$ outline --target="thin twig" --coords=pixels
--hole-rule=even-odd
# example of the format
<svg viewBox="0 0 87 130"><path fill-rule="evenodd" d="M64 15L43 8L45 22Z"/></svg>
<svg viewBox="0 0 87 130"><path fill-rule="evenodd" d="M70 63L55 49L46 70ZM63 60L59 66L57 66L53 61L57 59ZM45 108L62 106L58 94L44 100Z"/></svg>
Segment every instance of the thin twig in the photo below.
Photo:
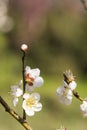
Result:
<svg viewBox="0 0 87 130"><path fill-rule="evenodd" d="M77 94L79 93L73 90L73 95L82 102L84 99L81 97L79 96L81 95Z"/></svg>
<svg viewBox="0 0 87 130"><path fill-rule="evenodd" d="M1 96L0 97L0 102L3 107L4 107L6 112L7 112L17 120L26 130L32 130L32 128L30 126L27 121L22 118L12 109L11 109Z"/></svg>
<svg viewBox="0 0 87 130"><path fill-rule="evenodd" d="M22 70L23 82L23 95L25 92L25 74L24 76L25 70L25 51L21 51L23 52L22 61ZM23 119L27 120L26 119L26 114L24 109L23 111Z"/></svg>

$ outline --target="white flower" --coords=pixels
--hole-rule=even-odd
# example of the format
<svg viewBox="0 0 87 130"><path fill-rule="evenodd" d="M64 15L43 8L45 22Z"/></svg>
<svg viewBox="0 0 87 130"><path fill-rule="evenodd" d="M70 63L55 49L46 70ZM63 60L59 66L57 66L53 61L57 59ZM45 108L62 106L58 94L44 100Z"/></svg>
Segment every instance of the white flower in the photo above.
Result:
<svg viewBox="0 0 87 130"><path fill-rule="evenodd" d="M67 105L70 105L72 101L72 91L70 89L66 88L63 86L61 87L59 87L56 92L57 92L57 96L58 96L60 102Z"/></svg>
<svg viewBox="0 0 87 130"><path fill-rule="evenodd" d="M26 86L26 90L30 91L34 91L32 90L36 87L39 87L43 85L44 81L42 77L40 75L40 70L38 68L34 69L31 69L28 65L25 69L25 74Z"/></svg>
<svg viewBox="0 0 87 130"><path fill-rule="evenodd" d="M18 97L19 97L23 94L23 90L19 87L21 84L23 83L19 83L19 86L18 85L11 86L11 94L13 97L13 105L16 106L18 102Z"/></svg>
<svg viewBox="0 0 87 130"><path fill-rule="evenodd" d="M42 105L39 101L40 99L40 95L37 93L32 93L31 95L27 93L26 92L23 96L24 99L23 102L22 106L28 116L33 116L35 113L36 112L40 111L42 109Z"/></svg>
<svg viewBox="0 0 87 130"><path fill-rule="evenodd" d="M80 106L80 108L84 117L87 117L87 98L85 99L84 100Z"/></svg>
<svg viewBox="0 0 87 130"><path fill-rule="evenodd" d="M73 91L75 89L77 85L75 81L71 81L69 84L65 83L67 82L63 80L63 82L64 86L72 90Z"/></svg>

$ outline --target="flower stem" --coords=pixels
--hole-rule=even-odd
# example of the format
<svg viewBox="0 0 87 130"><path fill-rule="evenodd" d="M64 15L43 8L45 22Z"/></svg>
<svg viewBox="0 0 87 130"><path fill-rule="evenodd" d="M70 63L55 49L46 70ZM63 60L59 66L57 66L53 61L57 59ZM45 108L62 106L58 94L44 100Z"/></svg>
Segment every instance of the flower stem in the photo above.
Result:
<svg viewBox="0 0 87 130"><path fill-rule="evenodd" d="M0 97L0 101L1 105L5 108L6 112L7 112L17 120L26 130L32 130L32 129L28 123L27 121L22 118L12 109L11 109L1 96Z"/></svg>
<svg viewBox="0 0 87 130"><path fill-rule="evenodd" d="M23 82L23 95L25 92L25 74L24 76L25 70L25 51L21 51L23 52L22 61L22 70ZM26 114L24 109L23 111L23 119L27 120L26 119ZM24 99L23 98L23 100L24 100Z"/></svg>
<svg viewBox="0 0 87 130"><path fill-rule="evenodd" d="M80 96L78 93L79 92L77 92L73 90L74 91L72 91L74 96L79 100L82 102L84 99L81 97Z"/></svg>

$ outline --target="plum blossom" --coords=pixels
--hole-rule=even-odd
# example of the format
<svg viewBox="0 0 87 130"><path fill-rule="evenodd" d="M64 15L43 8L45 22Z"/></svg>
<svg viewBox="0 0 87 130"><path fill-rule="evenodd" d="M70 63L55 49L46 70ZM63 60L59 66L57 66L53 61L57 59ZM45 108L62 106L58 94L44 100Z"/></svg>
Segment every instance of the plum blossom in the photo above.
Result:
<svg viewBox="0 0 87 130"><path fill-rule="evenodd" d="M60 87L59 86L56 92L59 100L62 104L70 105L72 101L72 91L70 89L66 88L63 86Z"/></svg>
<svg viewBox="0 0 87 130"><path fill-rule="evenodd" d="M58 97L60 102L67 105L70 105L72 101L72 97L73 93L72 92L76 87L76 82L75 81L71 81L69 84L65 82L67 81L63 80L63 86L59 87L58 86L56 93L57 91L57 95Z"/></svg>
<svg viewBox="0 0 87 130"><path fill-rule="evenodd" d="M26 66L25 71L25 76L26 86L26 90L31 91L33 91L35 87L39 87L43 85L44 81L42 77L40 75L40 70L38 68L32 69L28 66Z"/></svg>
<svg viewBox="0 0 87 130"><path fill-rule="evenodd" d="M87 117L87 98L85 98L80 106L80 108L84 117Z"/></svg>
<svg viewBox="0 0 87 130"><path fill-rule="evenodd" d="M11 86L11 94L13 97L13 105L16 106L18 102L18 98L23 94L23 91L20 87L21 84L22 86L22 81L20 81L19 85L15 85Z"/></svg>
<svg viewBox="0 0 87 130"><path fill-rule="evenodd" d="M39 93L34 93L30 94L26 93L23 95L23 99L24 98L22 106L28 116L32 116L36 113L34 112L39 112L42 108L42 104L39 102L40 98L40 97Z"/></svg>
<svg viewBox="0 0 87 130"><path fill-rule="evenodd" d="M70 105L72 101L73 92L76 88L77 85L75 81L75 76L73 76L72 72L69 70L64 73L63 74L64 78L63 82L63 86L59 87L58 86L56 93L57 91L57 95L58 97L60 102L66 104L66 105Z"/></svg>

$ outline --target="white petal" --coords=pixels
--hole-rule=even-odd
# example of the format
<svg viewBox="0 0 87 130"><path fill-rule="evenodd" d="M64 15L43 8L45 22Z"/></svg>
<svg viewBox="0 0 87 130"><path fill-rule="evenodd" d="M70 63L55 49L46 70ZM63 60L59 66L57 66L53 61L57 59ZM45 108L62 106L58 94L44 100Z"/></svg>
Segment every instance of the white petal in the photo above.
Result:
<svg viewBox="0 0 87 130"><path fill-rule="evenodd" d="M57 95L59 99L60 102L67 105L70 105L72 101L72 91L67 88L63 87L59 87L57 90Z"/></svg>
<svg viewBox="0 0 87 130"><path fill-rule="evenodd" d="M63 93L64 87L62 86L60 87L58 87L56 93L57 91L57 95L61 95Z"/></svg>
<svg viewBox="0 0 87 130"><path fill-rule="evenodd" d="M16 94L16 97L20 97L23 93L23 90L19 88L17 88L17 90L15 94Z"/></svg>
<svg viewBox="0 0 87 130"><path fill-rule="evenodd" d="M31 70L30 66L26 66L25 70L27 70L25 71Z"/></svg>
<svg viewBox="0 0 87 130"><path fill-rule="evenodd" d="M23 97L24 99L28 99L30 96L30 94L26 93L24 93Z"/></svg>
<svg viewBox="0 0 87 130"><path fill-rule="evenodd" d="M72 99L73 98L69 99L66 97L61 96L60 95L59 100L62 104L69 105L71 104L72 100Z"/></svg>
<svg viewBox="0 0 87 130"><path fill-rule="evenodd" d="M40 71L37 67L36 69L32 69L31 75L37 77L40 75Z"/></svg>
<svg viewBox="0 0 87 130"><path fill-rule="evenodd" d="M69 88L70 86L71 90L74 90L75 89L77 85L75 81L73 81L69 83Z"/></svg>
<svg viewBox="0 0 87 130"><path fill-rule="evenodd" d="M72 97L71 99L65 99L65 103L66 105L70 105L72 101Z"/></svg>
<svg viewBox="0 0 87 130"><path fill-rule="evenodd" d="M39 87L43 85L44 81L42 77L37 77L34 81L34 86Z"/></svg>
<svg viewBox="0 0 87 130"><path fill-rule="evenodd" d="M31 96L34 97L35 100L38 101L40 100L40 94L38 93L32 93Z"/></svg>
<svg viewBox="0 0 87 130"><path fill-rule="evenodd" d="M32 72L31 71L31 70L30 66L26 66L25 70L25 74Z"/></svg>
<svg viewBox="0 0 87 130"><path fill-rule="evenodd" d="M85 111L85 107L82 103L80 106L80 107L82 111Z"/></svg>
<svg viewBox="0 0 87 130"><path fill-rule="evenodd" d="M84 117L86 117L87 115L87 99L86 97L80 106L80 108Z"/></svg>
<svg viewBox="0 0 87 130"><path fill-rule="evenodd" d="M72 90L68 89L67 92L67 96L72 96L73 95Z"/></svg>
<svg viewBox="0 0 87 130"><path fill-rule="evenodd" d="M13 105L16 106L18 102L18 98L15 97L13 100Z"/></svg>
<svg viewBox="0 0 87 130"><path fill-rule="evenodd" d="M22 106L25 111L26 109L26 100L23 100Z"/></svg>
<svg viewBox="0 0 87 130"><path fill-rule="evenodd" d="M86 111L87 113L87 102L86 101L82 101L84 102L80 105L80 107L82 111Z"/></svg>
<svg viewBox="0 0 87 130"><path fill-rule="evenodd" d="M37 103L32 109L37 112L40 111L41 111L42 107L42 104L41 103Z"/></svg>
<svg viewBox="0 0 87 130"><path fill-rule="evenodd" d="M25 111L28 116L32 116L36 113L31 109L29 109Z"/></svg>

